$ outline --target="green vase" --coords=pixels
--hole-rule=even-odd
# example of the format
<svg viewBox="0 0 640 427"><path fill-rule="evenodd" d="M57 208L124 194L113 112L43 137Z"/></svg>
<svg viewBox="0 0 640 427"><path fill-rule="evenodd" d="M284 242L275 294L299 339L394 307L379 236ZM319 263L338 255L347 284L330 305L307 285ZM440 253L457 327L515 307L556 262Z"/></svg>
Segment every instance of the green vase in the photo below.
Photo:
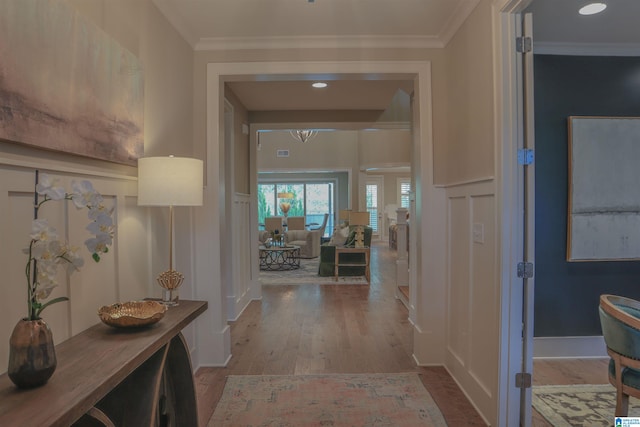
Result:
<svg viewBox="0 0 640 427"><path fill-rule="evenodd" d="M54 372L57 364L52 333L46 322L42 319L34 320L25 319L19 320L12 333L10 339L10 348L8 372L8 376L18 388L32 388L45 384Z"/></svg>

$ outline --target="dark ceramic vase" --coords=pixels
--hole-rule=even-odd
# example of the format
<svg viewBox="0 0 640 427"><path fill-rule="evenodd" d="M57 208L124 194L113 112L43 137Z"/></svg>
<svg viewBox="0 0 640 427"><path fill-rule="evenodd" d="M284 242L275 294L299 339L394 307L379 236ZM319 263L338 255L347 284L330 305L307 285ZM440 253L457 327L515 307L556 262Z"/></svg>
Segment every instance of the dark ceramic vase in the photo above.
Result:
<svg viewBox="0 0 640 427"><path fill-rule="evenodd" d="M18 388L32 388L45 384L54 372L57 364L52 334L51 330L43 319L29 320L25 318L19 321L15 327L10 338L10 350L8 372L8 376Z"/></svg>

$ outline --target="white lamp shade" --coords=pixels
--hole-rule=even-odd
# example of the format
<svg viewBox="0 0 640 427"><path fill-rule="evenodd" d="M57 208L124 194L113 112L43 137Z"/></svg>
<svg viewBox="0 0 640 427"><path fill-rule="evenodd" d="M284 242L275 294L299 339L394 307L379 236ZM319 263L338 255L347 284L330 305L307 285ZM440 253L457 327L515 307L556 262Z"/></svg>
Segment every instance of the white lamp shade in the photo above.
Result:
<svg viewBox="0 0 640 427"><path fill-rule="evenodd" d="M366 211L362 212L351 212L349 216L349 225L353 226L354 225L369 225L370 213Z"/></svg>
<svg viewBox="0 0 640 427"><path fill-rule="evenodd" d="M200 206L203 202L203 161L198 159L168 156L166 157L150 157L138 159L138 205L145 206Z"/></svg>

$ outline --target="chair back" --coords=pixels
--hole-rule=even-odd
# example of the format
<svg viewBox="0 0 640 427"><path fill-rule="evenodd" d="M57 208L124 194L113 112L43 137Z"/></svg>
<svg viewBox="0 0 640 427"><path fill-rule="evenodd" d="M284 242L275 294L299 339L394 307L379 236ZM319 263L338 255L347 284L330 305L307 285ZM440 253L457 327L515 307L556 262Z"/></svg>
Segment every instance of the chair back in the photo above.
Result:
<svg viewBox="0 0 640 427"><path fill-rule="evenodd" d="M289 231L294 230L305 230L305 217L303 216L292 216L287 218L287 228Z"/></svg>
<svg viewBox="0 0 640 427"><path fill-rule="evenodd" d="M600 300L599 312L602 329L606 345L609 349L623 356L635 359L640 358L640 302L635 300L619 296L611 295L601 295Z"/></svg>
<svg viewBox="0 0 640 427"><path fill-rule="evenodd" d="M322 224L316 229L320 231L320 235L323 236L324 236L326 228L327 223L328 221L329 213L325 213L324 216L324 218Z"/></svg>
<svg viewBox="0 0 640 427"><path fill-rule="evenodd" d="M272 232L278 231L278 235L283 233L283 217L281 216L275 216L273 217L269 217L265 218L265 230Z"/></svg>

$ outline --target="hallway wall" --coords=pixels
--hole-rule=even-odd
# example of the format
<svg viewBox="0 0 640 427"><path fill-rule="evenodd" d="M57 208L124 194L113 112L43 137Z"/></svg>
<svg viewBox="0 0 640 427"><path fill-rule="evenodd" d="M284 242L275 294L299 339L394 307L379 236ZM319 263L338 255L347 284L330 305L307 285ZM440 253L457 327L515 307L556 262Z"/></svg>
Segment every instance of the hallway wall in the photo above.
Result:
<svg viewBox="0 0 640 427"><path fill-rule="evenodd" d="M596 336L602 334L597 310L600 294L609 293L640 299L640 288L637 284L640 273L640 261L566 262L567 234L568 151L568 116L599 116L622 117L640 116L640 57L593 57L550 55L535 55L536 208L536 278L534 335L538 337ZM566 310L569 300L573 308Z"/></svg>
<svg viewBox="0 0 640 427"><path fill-rule="evenodd" d="M0 237L3 243L0 249L0 268L3 272L3 297L0 301L0 373L7 368L9 334L18 320L26 315L26 288L24 272L26 258L22 251L27 245L30 232L35 168L60 178L68 186L72 179L89 179L115 208L114 218L117 222L117 235L113 248L96 265L82 247L86 265L67 282L61 272L61 286L54 290L53 296L70 295L71 301L53 305L44 311L43 316L51 325L56 345L99 321L95 311L103 305L146 297L160 297L161 288L154 282L155 275L167 269L168 241L168 210L137 207L137 169L109 162L79 157L57 152L34 149L7 141L0 141ZM123 0L69 0L83 18L97 26L141 60L144 76L144 155L193 155L192 125L193 51L151 2ZM176 213L175 268L185 274L186 280L180 292L182 298L193 297L192 247L191 242L192 227L191 208L177 208ZM86 235L84 213L80 214L73 209L64 210L65 203L52 203L46 216L55 222L59 233L70 236L71 244L82 246ZM184 332L189 345L194 348L193 326ZM49 66L34 56L33 63L45 73ZM19 7L23 7L23 0L6 0L15 2Z"/></svg>

